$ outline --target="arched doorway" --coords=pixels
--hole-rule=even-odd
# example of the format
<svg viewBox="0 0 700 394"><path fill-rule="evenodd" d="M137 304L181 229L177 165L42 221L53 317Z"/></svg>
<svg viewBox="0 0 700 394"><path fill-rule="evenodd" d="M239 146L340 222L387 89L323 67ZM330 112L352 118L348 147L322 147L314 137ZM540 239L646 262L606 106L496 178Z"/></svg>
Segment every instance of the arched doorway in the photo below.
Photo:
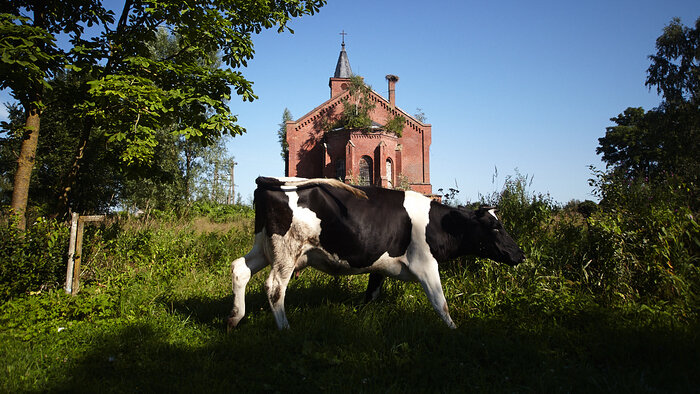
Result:
<svg viewBox="0 0 700 394"><path fill-rule="evenodd" d="M359 163L359 185L364 186L369 186L373 184L373 168L372 159L368 156L362 156Z"/></svg>

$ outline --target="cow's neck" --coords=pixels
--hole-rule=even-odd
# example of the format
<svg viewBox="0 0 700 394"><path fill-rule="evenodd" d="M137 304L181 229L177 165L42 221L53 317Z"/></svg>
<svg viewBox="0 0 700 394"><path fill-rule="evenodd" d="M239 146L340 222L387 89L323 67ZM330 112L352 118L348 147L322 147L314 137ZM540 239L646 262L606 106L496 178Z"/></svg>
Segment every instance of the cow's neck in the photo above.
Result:
<svg viewBox="0 0 700 394"><path fill-rule="evenodd" d="M426 237L432 254L438 262L443 262L457 257L464 254L469 251L463 250L462 240L464 231L463 223L465 212L436 202L431 203L430 218L426 233Z"/></svg>

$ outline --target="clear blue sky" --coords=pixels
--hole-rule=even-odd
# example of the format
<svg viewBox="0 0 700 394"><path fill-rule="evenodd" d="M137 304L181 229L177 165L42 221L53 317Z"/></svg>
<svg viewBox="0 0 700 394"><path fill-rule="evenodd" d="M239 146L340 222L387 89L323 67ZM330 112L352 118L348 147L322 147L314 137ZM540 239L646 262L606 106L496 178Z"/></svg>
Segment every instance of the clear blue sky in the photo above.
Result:
<svg viewBox="0 0 700 394"><path fill-rule="evenodd" d="M260 99L250 104L232 100L231 106L249 133L230 142L229 150L236 158L236 184L245 201L252 194L256 175L282 176L284 172L276 132L286 106L297 119L329 98L328 78L332 75L340 49L341 31L347 32L346 47L353 72L362 76L377 92L386 96L385 74L399 75L395 98L398 106L413 115L420 106L432 125L431 178L433 189L459 186L461 200L477 201L479 195L502 189L505 176L519 173L533 176L532 191L550 194L557 201L593 199L588 181L591 176L588 166L605 167L594 152L607 127L613 124L608 120L630 106L655 107L661 99L644 86L649 55L655 52L655 40L674 16L690 27L700 15L700 1L534 1L530 2L422 1L331 0L318 14L292 22L296 34L266 32L254 39L256 55L244 74L255 82L254 89ZM500 177L492 183L495 167Z"/></svg>
<svg viewBox="0 0 700 394"><path fill-rule="evenodd" d="M434 190L458 186L460 201L473 201L502 187L506 176L517 172L535 177L531 189L538 193L549 193L557 202L592 199L588 166L605 167L594 152L612 117L633 105L650 109L659 104L659 97L644 86L649 55L655 52L655 40L673 17L678 17L689 27L700 15L700 0L624 1L506 1L494 2L458 1L332 0L316 15L291 22L295 34L267 31L254 38L256 56L242 72L253 82L259 99L249 104L234 97L229 104L248 134L233 138L227 147L236 160L236 191L249 201L257 175L280 176L284 174L277 134L284 107L289 108L296 120L329 98L328 79L333 73L340 48L340 31L347 32L346 47L352 69L380 94L386 95L385 74L397 74L396 104L411 115L420 107L432 126L431 179ZM8 95L3 91L0 101L8 101ZM493 182L494 168L500 176Z"/></svg>

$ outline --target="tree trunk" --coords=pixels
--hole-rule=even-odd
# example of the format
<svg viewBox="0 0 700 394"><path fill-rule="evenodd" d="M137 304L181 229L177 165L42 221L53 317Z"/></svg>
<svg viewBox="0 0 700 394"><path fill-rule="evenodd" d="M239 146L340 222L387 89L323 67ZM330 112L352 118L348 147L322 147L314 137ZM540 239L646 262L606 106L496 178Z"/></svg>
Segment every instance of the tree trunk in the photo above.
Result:
<svg viewBox="0 0 700 394"><path fill-rule="evenodd" d="M185 184L185 200L188 202L192 201L191 194L191 189L190 185L191 177L191 171L193 159L193 155L189 147L185 146L184 149L186 161L185 166L184 182Z"/></svg>
<svg viewBox="0 0 700 394"><path fill-rule="evenodd" d="M89 126L85 126L83 130L79 144L73 157L73 161L67 173L63 179L61 191L56 212L57 217L62 218L68 214L70 203L70 194L75 186L86 147L87 147L89 138L90 131Z"/></svg>
<svg viewBox="0 0 700 394"><path fill-rule="evenodd" d="M76 149L71 166L68 171L64 176L56 210L56 215L60 218L67 216L70 208L71 193L76 186L77 181L84 154L89 142L90 136L94 123L92 119L88 119L87 123L82 126L82 130L81 137ZM116 35L120 36L124 29L128 20L128 16L134 0L126 0L116 29ZM102 76L109 75L112 71L117 54L112 51L101 74ZM99 73L94 79L99 79ZM110 47L115 44L111 42Z"/></svg>
<svg viewBox="0 0 700 394"><path fill-rule="evenodd" d="M33 108L27 111L27 117L19 157L17 161L17 169L14 180L11 207L13 214L18 217L18 227L23 231L26 227L26 214L31 176L35 162L40 124L40 112L36 105Z"/></svg>

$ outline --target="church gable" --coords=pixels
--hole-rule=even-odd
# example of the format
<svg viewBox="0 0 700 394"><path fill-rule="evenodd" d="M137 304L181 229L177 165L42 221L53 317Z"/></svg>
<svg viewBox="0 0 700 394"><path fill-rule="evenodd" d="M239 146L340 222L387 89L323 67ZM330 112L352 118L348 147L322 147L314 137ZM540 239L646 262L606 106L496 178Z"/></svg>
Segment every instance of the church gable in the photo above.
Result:
<svg viewBox="0 0 700 394"><path fill-rule="evenodd" d="M297 120L288 122L286 126L289 149L286 165L286 175L310 178L317 177L329 177L341 179L347 183L373 185L384 187L410 189L426 194L432 194L429 173L429 148L431 140L431 126L420 122L394 104L396 76L386 75L389 86L389 98L385 98L370 89L364 98L373 108L368 113L369 119L361 120L365 127L350 127L339 122L346 104L358 98L350 95L353 77L347 77L350 69L348 58L343 45L334 76L330 78L331 98ZM394 126L396 132L392 131L390 123Z"/></svg>

